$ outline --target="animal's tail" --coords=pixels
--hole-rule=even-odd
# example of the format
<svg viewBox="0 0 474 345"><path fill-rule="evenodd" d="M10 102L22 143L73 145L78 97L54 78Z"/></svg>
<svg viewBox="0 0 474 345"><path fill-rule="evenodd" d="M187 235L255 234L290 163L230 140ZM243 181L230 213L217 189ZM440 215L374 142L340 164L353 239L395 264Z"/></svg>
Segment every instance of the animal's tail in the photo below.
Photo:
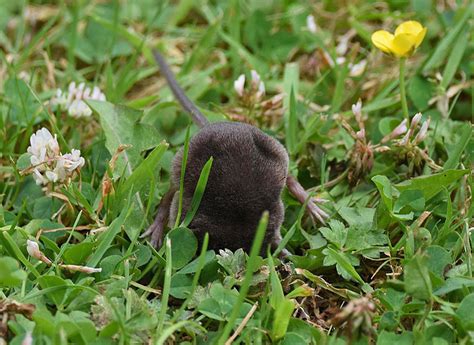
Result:
<svg viewBox="0 0 474 345"><path fill-rule="evenodd" d="M190 114L193 121L197 126L201 128L210 123L206 118L186 95L184 91L180 86L177 81L174 75L164 57L156 50L154 50L153 53L156 61L160 67L161 72L165 77L175 97L184 109L186 111Z"/></svg>

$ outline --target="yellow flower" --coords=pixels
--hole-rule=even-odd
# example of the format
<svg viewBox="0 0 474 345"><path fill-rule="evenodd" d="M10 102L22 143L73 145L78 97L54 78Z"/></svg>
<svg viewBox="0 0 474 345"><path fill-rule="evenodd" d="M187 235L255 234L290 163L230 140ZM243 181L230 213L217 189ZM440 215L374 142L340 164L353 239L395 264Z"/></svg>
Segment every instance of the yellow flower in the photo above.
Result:
<svg viewBox="0 0 474 345"><path fill-rule="evenodd" d="M373 33L371 38L374 45L379 49L386 53L399 57L406 57L411 55L424 39L427 29L422 26L418 21L407 21L400 24L396 29L394 35L384 30L380 30Z"/></svg>

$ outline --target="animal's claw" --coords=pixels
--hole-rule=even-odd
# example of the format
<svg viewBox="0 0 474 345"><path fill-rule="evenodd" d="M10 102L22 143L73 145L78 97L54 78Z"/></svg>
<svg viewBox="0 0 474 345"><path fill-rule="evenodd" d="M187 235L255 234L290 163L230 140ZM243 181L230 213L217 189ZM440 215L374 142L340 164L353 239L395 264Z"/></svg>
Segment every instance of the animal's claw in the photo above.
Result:
<svg viewBox="0 0 474 345"><path fill-rule="evenodd" d="M324 199L318 198L311 198L304 188L301 185L293 176L289 175L287 179L287 186L289 190L295 197L299 201L303 204L307 201L307 205L306 207L312 217L317 219L323 224L325 224L325 220L330 216L317 205L329 201Z"/></svg>
<svg viewBox="0 0 474 345"><path fill-rule="evenodd" d="M330 216L316 204L320 203L324 203L329 201L328 200L319 198L313 198L308 201L307 205L307 209L312 217L316 218L317 219L323 224L325 224L325 220Z"/></svg>

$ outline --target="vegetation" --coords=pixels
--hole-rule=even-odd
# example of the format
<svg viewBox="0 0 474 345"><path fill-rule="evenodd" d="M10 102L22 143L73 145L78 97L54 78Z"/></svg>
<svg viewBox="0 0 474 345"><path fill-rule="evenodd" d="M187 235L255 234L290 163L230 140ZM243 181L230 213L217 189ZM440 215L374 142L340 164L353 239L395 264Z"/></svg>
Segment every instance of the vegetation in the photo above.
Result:
<svg viewBox="0 0 474 345"><path fill-rule="evenodd" d="M407 0L403 1L220 1L52 1L1 1L0 21L0 344L203 344L207 343L282 344L474 344L474 315L472 169L474 143L471 139L474 85L472 18L474 6L470 1ZM157 252L141 235L152 222L160 199L169 187L171 159L197 129L175 101L150 53L157 47L167 57L184 89L211 121L233 120L252 123L284 143L290 155L290 170L329 216L325 225L312 218L286 190L282 195L286 212L282 233L284 246L293 254L284 260L275 255L258 256L268 214L263 214L251 252L207 251L187 228L191 215L171 228L162 247ZM208 163L195 196L202 195L212 163Z"/></svg>

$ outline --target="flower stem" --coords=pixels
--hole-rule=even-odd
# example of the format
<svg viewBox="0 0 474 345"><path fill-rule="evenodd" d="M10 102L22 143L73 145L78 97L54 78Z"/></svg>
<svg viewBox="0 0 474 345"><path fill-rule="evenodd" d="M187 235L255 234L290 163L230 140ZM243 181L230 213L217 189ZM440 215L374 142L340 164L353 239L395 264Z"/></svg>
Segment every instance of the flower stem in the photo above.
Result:
<svg viewBox="0 0 474 345"><path fill-rule="evenodd" d="M401 58L399 61L399 75L400 95L403 114L405 119L409 119L408 109L406 96L405 83L405 68L406 58Z"/></svg>

